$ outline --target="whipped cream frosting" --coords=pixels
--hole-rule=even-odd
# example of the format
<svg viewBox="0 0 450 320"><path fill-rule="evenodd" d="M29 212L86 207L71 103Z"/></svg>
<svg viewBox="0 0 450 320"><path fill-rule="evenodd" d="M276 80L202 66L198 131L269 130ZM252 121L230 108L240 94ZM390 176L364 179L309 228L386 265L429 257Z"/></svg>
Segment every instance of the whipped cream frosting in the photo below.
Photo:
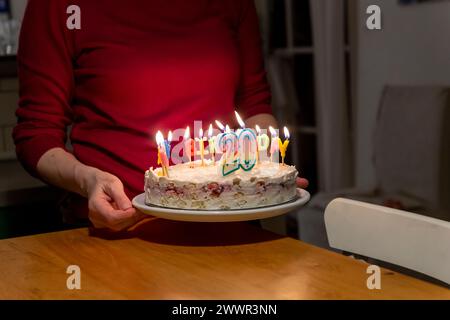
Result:
<svg viewBox="0 0 450 320"><path fill-rule="evenodd" d="M203 167L199 161L194 163L194 167L187 163L177 165L169 167L169 177L159 176L161 168L148 170L145 175L145 183L146 203L167 207L206 210L220 209L224 210L231 209L254 208L282 203L293 199L296 195L296 178L298 173L295 167L271 162L264 162L257 165L250 171L238 170L229 175L224 177L220 174L219 165L212 165L208 163Z"/></svg>
<svg viewBox="0 0 450 320"><path fill-rule="evenodd" d="M211 165L207 162L205 162L205 166L202 167L200 161L195 161L193 169L188 163L178 164L179 165L169 167L169 177L158 177L159 168L153 170L151 169L145 174L157 180L169 180L180 183L192 183L201 184L213 181L219 181L222 183L232 183L237 178L244 182L257 179L258 180L265 180L269 179L273 182L281 182L291 173L297 173L296 167L272 162L265 162L258 164L250 171L238 170L229 175L224 177L221 175L219 165Z"/></svg>

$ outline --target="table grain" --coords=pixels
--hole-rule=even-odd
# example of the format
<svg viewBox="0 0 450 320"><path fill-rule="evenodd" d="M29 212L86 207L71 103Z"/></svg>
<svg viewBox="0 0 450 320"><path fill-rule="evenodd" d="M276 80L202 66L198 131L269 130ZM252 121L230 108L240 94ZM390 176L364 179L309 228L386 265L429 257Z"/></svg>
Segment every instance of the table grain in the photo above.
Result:
<svg viewBox="0 0 450 320"><path fill-rule="evenodd" d="M381 290L369 290L365 284L369 275L365 272L368 265L364 262L306 244L291 238L277 235L246 223L188 223L151 219L141 223L129 231L116 234L97 230L81 229L9 239L0 241L0 299L450 299L449 289L382 268ZM81 290L67 290L66 282L69 275L66 271L69 265L78 265L81 271Z"/></svg>

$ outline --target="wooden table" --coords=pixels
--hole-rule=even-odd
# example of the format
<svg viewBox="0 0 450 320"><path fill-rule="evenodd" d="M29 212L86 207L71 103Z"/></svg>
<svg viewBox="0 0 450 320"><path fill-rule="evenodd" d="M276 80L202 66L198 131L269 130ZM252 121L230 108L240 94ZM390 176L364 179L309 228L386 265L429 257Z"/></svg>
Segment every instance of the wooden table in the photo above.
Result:
<svg viewBox="0 0 450 320"><path fill-rule="evenodd" d="M10 239L0 241L0 299L206 299L450 299L450 290L400 274L382 269L382 290L368 290L367 285L366 263L311 246L290 238L279 236L244 223L208 224L184 223L153 219L140 224L130 231L116 235L82 229ZM69 265L78 265L81 270L81 290L68 290L66 286L67 277L66 270Z"/></svg>

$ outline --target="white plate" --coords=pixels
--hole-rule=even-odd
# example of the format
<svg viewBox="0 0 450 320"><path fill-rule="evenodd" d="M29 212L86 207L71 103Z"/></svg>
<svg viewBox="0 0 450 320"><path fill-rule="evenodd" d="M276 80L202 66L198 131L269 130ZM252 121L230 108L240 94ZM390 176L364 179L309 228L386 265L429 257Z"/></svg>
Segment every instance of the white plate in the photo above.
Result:
<svg viewBox="0 0 450 320"><path fill-rule="evenodd" d="M183 209L167 208L158 206L146 205L145 202L145 193L141 194L135 197L132 202L137 209L146 214L170 220L198 222L230 222L256 220L268 218L281 215L291 211L307 203L310 198L310 194L305 190L301 189L297 189L298 194L297 198L282 204L257 208L226 210L201 210Z"/></svg>

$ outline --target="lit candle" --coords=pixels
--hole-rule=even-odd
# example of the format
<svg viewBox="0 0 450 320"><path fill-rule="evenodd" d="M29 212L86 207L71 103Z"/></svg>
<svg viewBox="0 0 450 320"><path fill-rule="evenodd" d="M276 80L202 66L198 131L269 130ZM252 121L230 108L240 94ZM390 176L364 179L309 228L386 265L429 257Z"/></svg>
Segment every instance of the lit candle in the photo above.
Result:
<svg viewBox="0 0 450 320"><path fill-rule="evenodd" d="M220 165L218 167L219 172L223 176L227 176L232 173L236 171L240 168L238 153L238 139L237 135L233 132L226 132L221 135L217 142L218 148L223 154L220 161Z"/></svg>
<svg viewBox="0 0 450 320"><path fill-rule="evenodd" d="M226 130L226 128L220 121L216 120L215 121L215 122L217 126L222 132L218 134L215 140L215 152L221 154L222 152L222 151L219 145L220 138L225 134Z"/></svg>
<svg viewBox="0 0 450 320"><path fill-rule="evenodd" d="M271 162L273 162L273 157L279 150L279 139L277 136L277 134L274 128L270 126L269 128L270 134L271 132L271 137L270 152Z"/></svg>
<svg viewBox="0 0 450 320"><path fill-rule="evenodd" d="M239 125L241 128L236 131L236 133L239 137L239 135L244 128L245 130L245 126L246 127L244 122L237 111L235 111L235 116Z"/></svg>
<svg viewBox="0 0 450 320"><path fill-rule="evenodd" d="M235 115L238 122L241 128L237 133L239 140L239 157L240 167L245 171L250 171L255 165L257 161L257 139L255 133L251 130L246 128L245 122L242 119L239 114L235 110Z"/></svg>
<svg viewBox="0 0 450 320"><path fill-rule="evenodd" d="M284 130L285 140L282 144L281 139L278 139L280 152L281 153L282 161L283 166L284 164L284 160L286 155L286 151L289 144L290 135L289 131L287 127L284 127Z"/></svg>
<svg viewBox="0 0 450 320"><path fill-rule="evenodd" d="M160 130L157 134L156 136L156 140L158 149L158 165L161 165L163 176L169 177L168 169L169 165L169 161L167 157L166 151L164 143L164 138Z"/></svg>
<svg viewBox="0 0 450 320"><path fill-rule="evenodd" d="M255 127L257 134L257 160L259 164L260 158L260 153L261 151L265 151L266 152L269 147L270 141L270 139L267 134L263 133L262 135L260 127L257 124Z"/></svg>
<svg viewBox="0 0 450 320"><path fill-rule="evenodd" d="M185 156L189 157L188 158L188 161L190 165L191 169L193 166L192 161L192 157L194 154L194 139L193 141L190 137L190 130L189 125L186 129L184 137Z"/></svg>
<svg viewBox="0 0 450 320"><path fill-rule="evenodd" d="M219 121L217 120L215 120L215 122L220 131L223 131L217 135L214 140L215 140L214 147L215 155L220 154L218 155L222 154L222 148L219 144L219 142L224 135L228 132L230 132L228 124L227 126L226 126Z"/></svg>
<svg viewBox="0 0 450 320"><path fill-rule="evenodd" d="M235 111L235 115L239 125L242 129L245 129L245 124L244 122L237 111Z"/></svg>
<svg viewBox="0 0 450 320"><path fill-rule="evenodd" d="M225 127L220 121L216 120L215 121L216 124L222 132L225 132Z"/></svg>
<svg viewBox="0 0 450 320"><path fill-rule="evenodd" d="M194 139L199 143L199 150L201 158L201 165L204 166L204 156L205 152L204 147L204 140L205 142L203 135L203 130L204 129L200 128L199 133L199 138Z"/></svg>
<svg viewBox="0 0 450 320"><path fill-rule="evenodd" d="M209 153L211 154L212 162L213 160L213 165L215 165L215 148L216 138L217 137L213 136L213 129L212 124L210 124L208 132L208 141Z"/></svg>
<svg viewBox="0 0 450 320"><path fill-rule="evenodd" d="M173 137L172 131L169 131L167 140L164 141L164 143L167 157L170 161L171 155L171 144Z"/></svg>

